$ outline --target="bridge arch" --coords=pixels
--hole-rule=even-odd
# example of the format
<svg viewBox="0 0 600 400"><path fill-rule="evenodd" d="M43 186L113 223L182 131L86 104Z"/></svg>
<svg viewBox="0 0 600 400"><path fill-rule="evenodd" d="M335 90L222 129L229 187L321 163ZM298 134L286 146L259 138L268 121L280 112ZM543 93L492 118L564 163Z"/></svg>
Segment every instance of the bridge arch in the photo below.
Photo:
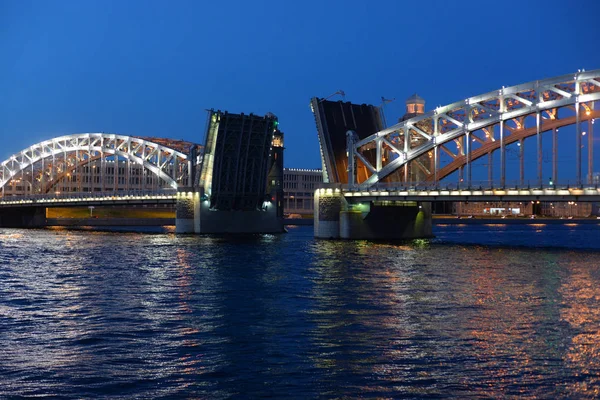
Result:
<svg viewBox="0 0 600 400"><path fill-rule="evenodd" d="M6 185L14 178L25 173L30 175L28 184L37 186L36 192L43 193L61 178L78 167L89 164L98 159L105 160L111 157L116 160L122 159L141 166L152 173L169 187L176 188L181 184L187 184L189 164L188 155L179 150L155 142L144 138L104 133L83 133L58 137L35 144L11 156L0 164L0 187L3 193Z"/></svg>
<svg viewBox="0 0 600 400"><path fill-rule="evenodd" d="M578 131L577 140L581 140L579 133L581 122L600 118L600 110L594 110L594 103L600 100L600 70L575 73L500 89L444 106L401 122L359 141L355 141L349 136L348 150L349 158L349 184L365 189L387 180L408 181L409 165L413 166L421 158L427 155L432 159L433 171L424 170L425 180L436 182L461 168L468 168L469 174L472 162L476 159L496 151L504 152L507 144L563 126L576 124ZM439 163L440 151L450 154L453 160L442 168ZM453 154L445 145L457 142L457 154ZM503 154L501 160L501 180L504 180L505 163ZM571 109L571 115L559 117L559 110ZM477 142L478 148L472 150L471 139L473 143ZM535 124L527 126L532 116ZM477 135L485 131L484 138ZM356 174L360 165L362 173Z"/></svg>

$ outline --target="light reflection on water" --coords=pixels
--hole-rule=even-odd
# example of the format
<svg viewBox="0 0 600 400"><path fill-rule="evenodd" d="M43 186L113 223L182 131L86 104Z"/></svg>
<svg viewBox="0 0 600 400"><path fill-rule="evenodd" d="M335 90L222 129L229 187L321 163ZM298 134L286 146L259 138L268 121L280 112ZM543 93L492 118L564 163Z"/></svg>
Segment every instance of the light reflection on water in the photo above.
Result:
<svg viewBox="0 0 600 400"><path fill-rule="evenodd" d="M438 239L397 244L360 241L313 241L311 227L294 228L286 235L260 235L249 238L53 230L25 231L0 229L0 338L0 397L56 395L80 399L112 395L129 398L182 397L377 397L468 396L491 397L598 397L600 362L600 272L595 251L544 250L531 247L559 247L570 240L578 240L582 248L592 249L591 231L573 231L571 227L473 226L461 225L437 227ZM540 239L539 228L547 234L545 243Z"/></svg>

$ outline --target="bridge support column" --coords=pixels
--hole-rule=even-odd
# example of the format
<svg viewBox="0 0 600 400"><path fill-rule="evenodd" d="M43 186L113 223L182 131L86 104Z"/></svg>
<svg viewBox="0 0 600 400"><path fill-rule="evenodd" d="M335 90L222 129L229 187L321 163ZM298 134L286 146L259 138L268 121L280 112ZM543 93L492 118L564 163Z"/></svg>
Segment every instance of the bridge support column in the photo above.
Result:
<svg viewBox="0 0 600 400"><path fill-rule="evenodd" d="M200 234L247 234L270 233L285 233L282 216L283 214L281 197L273 194L274 200L263 202L263 209L249 210L214 210L210 208L210 202L206 196L203 187L183 187L178 190L176 206L176 233L189 234L193 233Z"/></svg>
<svg viewBox="0 0 600 400"><path fill-rule="evenodd" d="M42 228L46 226L46 207L33 206L35 207L11 207L0 209L0 227L11 228Z"/></svg>
<svg viewBox="0 0 600 400"><path fill-rule="evenodd" d="M200 198L201 194L197 188L187 187L178 188L176 206L176 233L200 233Z"/></svg>
<svg viewBox="0 0 600 400"><path fill-rule="evenodd" d="M432 233L431 202L405 202L405 204L382 205L371 202L367 203L348 204L348 210L340 212L340 239L394 240L403 240L433 237Z"/></svg>
<svg viewBox="0 0 600 400"><path fill-rule="evenodd" d="M431 202L377 201L361 201L359 197L351 198L347 200L339 189L332 187L317 190L315 194L314 232L315 238L334 239L365 240L401 240L433 237L432 233Z"/></svg>
<svg viewBox="0 0 600 400"><path fill-rule="evenodd" d="M314 238L335 239L340 238L340 213L347 208L347 203L339 188L331 184L331 187L318 189L315 191L314 202Z"/></svg>

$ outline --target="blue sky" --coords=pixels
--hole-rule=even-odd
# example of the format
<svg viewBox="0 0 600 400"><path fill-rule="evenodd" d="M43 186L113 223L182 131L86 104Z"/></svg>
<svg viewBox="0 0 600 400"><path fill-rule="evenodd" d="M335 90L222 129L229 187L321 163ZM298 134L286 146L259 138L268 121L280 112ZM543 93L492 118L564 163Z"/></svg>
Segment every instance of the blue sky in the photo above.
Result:
<svg viewBox="0 0 600 400"><path fill-rule="evenodd" d="M314 96L324 97L342 88L348 101L379 104L381 96L398 99L385 107L389 123L404 113L404 99L416 91L427 100L427 109L506 86L586 69L600 68L600 53L598 49L600 1L484 1L215 1L56 1L0 0L0 160L40 140L71 133L98 132L169 137L203 143L207 109L214 108L233 112L276 113L285 136L287 167L320 168L316 129L308 101Z"/></svg>

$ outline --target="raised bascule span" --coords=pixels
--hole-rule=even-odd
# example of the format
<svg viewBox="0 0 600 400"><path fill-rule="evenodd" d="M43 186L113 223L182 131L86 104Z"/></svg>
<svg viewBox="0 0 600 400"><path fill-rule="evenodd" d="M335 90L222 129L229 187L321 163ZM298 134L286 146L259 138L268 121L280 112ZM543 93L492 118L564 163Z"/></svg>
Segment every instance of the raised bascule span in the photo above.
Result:
<svg viewBox="0 0 600 400"><path fill-rule="evenodd" d="M330 183L317 191L315 203L315 237L383 239L427 237L431 235L431 201L599 201L600 192L594 179L593 127L595 119L600 118L600 70L585 71L498 89L406 118L393 126L368 133L345 118L342 123L349 129L344 132L346 147L341 150L342 134L340 129L329 130L326 120L340 121L315 98L311 101L319 135L324 173ZM574 175L567 180L558 176L558 129L570 125L575 125L575 132L571 136L575 150ZM537 179L533 182L524 180L525 165L524 138L536 137L537 159L535 165ZM542 178L542 132L552 132L552 174L548 182ZM507 146L515 142L519 144L519 180L511 181L506 180ZM487 156L488 180L473 181L472 174L474 161ZM584 137L587 142L587 172L583 174L582 150ZM494 157L500 157L499 171L494 171ZM335 165L345 165L345 171L334 169ZM329 143L338 143L337 149L333 150ZM451 160L443 164L442 155ZM457 179L453 182L447 179L452 176Z"/></svg>
<svg viewBox="0 0 600 400"><path fill-rule="evenodd" d="M195 186L178 188L177 211L177 233L280 233L284 231L283 216L283 134L278 128L279 123L277 117L270 113L265 116L238 114L209 110L204 151L200 168L199 184Z"/></svg>

